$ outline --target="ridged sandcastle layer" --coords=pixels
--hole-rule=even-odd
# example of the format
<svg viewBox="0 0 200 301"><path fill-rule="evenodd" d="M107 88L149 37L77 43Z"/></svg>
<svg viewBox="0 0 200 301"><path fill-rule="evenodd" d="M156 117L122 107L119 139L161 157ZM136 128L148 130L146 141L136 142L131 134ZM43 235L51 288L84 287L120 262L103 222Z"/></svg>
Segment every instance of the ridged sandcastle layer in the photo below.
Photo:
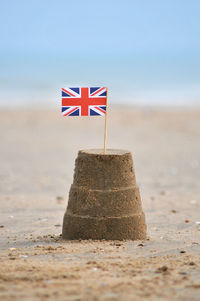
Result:
<svg viewBox="0 0 200 301"><path fill-rule="evenodd" d="M74 180L69 193L69 199L67 209L64 216L62 235L63 239L71 240L78 239L91 239L98 240L102 239L111 240L134 240L146 238L146 228L145 217L142 208L139 190L136 182L133 165L132 156L130 152L122 150L116 150L108 149L105 154L100 150L83 150L79 151L78 156L75 163Z"/></svg>

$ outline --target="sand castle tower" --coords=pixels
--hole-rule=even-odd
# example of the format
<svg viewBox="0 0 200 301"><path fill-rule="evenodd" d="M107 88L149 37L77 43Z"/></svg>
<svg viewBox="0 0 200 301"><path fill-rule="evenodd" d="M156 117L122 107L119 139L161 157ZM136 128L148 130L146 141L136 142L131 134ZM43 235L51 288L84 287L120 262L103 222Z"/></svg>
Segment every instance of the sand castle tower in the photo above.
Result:
<svg viewBox="0 0 200 301"><path fill-rule="evenodd" d="M71 240L76 239L93 239L122 240L127 239L131 240L142 239L146 239L146 230L145 217L141 205L139 190L136 184L135 176L133 166L132 156L130 152L121 150L107 150L105 155L101 150L80 150L75 165L74 180L69 193L68 207L64 216L62 233L63 239Z"/></svg>

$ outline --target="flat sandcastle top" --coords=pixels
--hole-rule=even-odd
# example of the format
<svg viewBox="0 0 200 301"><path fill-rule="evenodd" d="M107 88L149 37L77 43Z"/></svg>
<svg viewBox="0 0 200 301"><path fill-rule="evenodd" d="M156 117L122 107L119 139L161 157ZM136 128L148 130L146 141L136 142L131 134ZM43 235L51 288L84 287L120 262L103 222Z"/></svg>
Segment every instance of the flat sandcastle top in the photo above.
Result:
<svg viewBox="0 0 200 301"><path fill-rule="evenodd" d="M130 151L117 149L106 149L106 153L104 154L104 149L88 149L84 150L80 150L79 153L86 154L95 155L106 155L104 156L110 155L114 155L118 156L128 154L130 153Z"/></svg>

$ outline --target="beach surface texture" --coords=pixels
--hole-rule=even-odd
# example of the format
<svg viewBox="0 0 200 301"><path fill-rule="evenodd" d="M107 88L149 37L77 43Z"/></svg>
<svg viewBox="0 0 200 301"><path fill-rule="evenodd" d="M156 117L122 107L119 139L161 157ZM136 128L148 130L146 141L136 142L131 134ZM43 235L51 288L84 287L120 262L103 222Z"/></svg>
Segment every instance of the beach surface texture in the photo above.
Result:
<svg viewBox="0 0 200 301"><path fill-rule="evenodd" d="M132 154L136 178L140 193L147 226L147 239L131 241L62 240L61 234L64 214L66 210L70 187L72 183L76 157L80 149L103 148L104 118L99 117L93 118L63 118L58 111L0 111L0 118L0 281L0 300L8 301L13 300L155 300L200 300L200 190L199 186L200 172L200 110L195 108L163 109L117 108L109 108L107 144L109 148L129 150Z"/></svg>

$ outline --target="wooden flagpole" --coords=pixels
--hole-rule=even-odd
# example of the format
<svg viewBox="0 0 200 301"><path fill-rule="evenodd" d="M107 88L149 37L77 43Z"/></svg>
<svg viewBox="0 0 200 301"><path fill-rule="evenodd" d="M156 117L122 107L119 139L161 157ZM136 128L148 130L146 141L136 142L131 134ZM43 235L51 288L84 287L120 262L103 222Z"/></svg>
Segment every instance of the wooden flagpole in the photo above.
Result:
<svg viewBox="0 0 200 301"><path fill-rule="evenodd" d="M104 154L106 154L106 143L107 129L107 114L108 110L107 101L106 102L106 109L105 118L104 133ZM106 95L108 100L108 90L106 87L106 93L107 91Z"/></svg>

